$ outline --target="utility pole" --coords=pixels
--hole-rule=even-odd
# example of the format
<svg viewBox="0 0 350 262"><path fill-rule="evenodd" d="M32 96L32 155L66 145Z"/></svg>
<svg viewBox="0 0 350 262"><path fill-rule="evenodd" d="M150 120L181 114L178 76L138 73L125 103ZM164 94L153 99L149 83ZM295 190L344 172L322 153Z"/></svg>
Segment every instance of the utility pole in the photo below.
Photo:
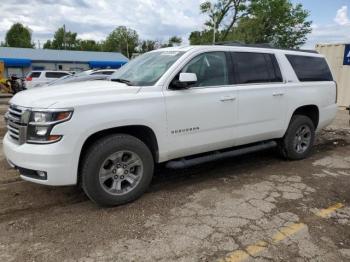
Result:
<svg viewBox="0 0 350 262"><path fill-rule="evenodd" d="M216 39L217 22L217 19L215 14L214 13L213 20L214 25L213 30L213 43L211 44L215 45Z"/></svg>
<svg viewBox="0 0 350 262"><path fill-rule="evenodd" d="M129 48L128 38L128 34L126 31L124 37L126 44L126 46L127 58L130 59Z"/></svg>
<svg viewBox="0 0 350 262"><path fill-rule="evenodd" d="M66 36L65 23L63 26L63 48L65 51L66 47L65 38Z"/></svg>
<svg viewBox="0 0 350 262"><path fill-rule="evenodd" d="M127 51L127 55L128 59L130 59L129 50L128 38L126 38L126 43Z"/></svg>

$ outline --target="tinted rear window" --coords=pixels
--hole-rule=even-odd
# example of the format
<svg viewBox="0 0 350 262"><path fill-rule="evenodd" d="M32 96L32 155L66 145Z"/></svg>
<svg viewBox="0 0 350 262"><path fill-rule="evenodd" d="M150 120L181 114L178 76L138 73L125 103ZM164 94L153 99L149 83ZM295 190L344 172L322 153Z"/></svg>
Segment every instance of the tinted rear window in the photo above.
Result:
<svg viewBox="0 0 350 262"><path fill-rule="evenodd" d="M61 72L46 72L46 77L49 78L58 78L68 75L67 73Z"/></svg>
<svg viewBox="0 0 350 262"><path fill-rule="evenodd" d="M41 73L42 72L33 72L28 76L34 78L39 78Z"/></svg>
<svg viewBox="0 0 350 262"><path fill-rule="evenodd" d="M328 65L325 59L321 57L295 56L297 55L285 55L291 64L299 80L303 82L306 81L333 81L332 75Z"/></svg>
<svg viewBox="0 0 350 262"><path fill-rule="evenodd" d="M236 76L235 82L238 84L260 83L273 82L283 82L282 77L280 69L276 59L274 55L270 54L259 53L247 52L233 52L232 55L234 67L235 76Z"/></svg>

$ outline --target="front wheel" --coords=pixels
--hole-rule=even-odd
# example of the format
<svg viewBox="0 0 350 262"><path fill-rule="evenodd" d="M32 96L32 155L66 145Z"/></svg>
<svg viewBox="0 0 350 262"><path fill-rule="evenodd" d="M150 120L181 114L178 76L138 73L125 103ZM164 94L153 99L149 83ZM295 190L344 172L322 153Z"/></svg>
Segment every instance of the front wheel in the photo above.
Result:
<svg viewBox="0 0 350 262"><path fill-rule="evenodd" d="M122 135L113 135L100 139L91 146L84 157L82 165L82 187L89 198L99 205L104 206L113 206L128 203L140 197L147 189L153 177L154 161L151 153L148 147L141 141L134 136Z"/></svg>
<svg viewBox="0 0 350 262"><path fill-rule="evenodd" d="M282 155L287 159L294 160L298 160L306 158L311 152L312 147L314 143L315 135L315 127L312 121L309 117L302 115L294 115L292 118L287 131L284 137L279 142L279 148Z"/></svg>

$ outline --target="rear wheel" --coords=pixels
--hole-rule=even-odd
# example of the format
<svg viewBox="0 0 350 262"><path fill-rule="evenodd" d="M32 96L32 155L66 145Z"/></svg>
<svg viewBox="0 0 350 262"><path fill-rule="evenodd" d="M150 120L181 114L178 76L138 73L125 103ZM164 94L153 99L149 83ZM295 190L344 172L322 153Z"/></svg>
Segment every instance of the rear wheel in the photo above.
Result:
<svg viewBox="0 0 350 262"><path fill-rule="evenodd" d="M279 148L282 155L286 158L292 160L298 160L306 158L311 152L315 137L315 128L313 123L311 119L306 116L302 115L294 115L292 118L287 131L284 137L279 142Z"/></svg>
<svg viewBox="0 0 350 262"><path fill-rule="evenodd" d="M82 185L85 192L91 200L102 206L113 206L127 203L134 200L142 195L148 187L152 179L154 166L153 158L151 153L147 146L141 141L133 136L125 135L113 135L101 139L94 143L89 149L86 154L82 164Z"/></svg>

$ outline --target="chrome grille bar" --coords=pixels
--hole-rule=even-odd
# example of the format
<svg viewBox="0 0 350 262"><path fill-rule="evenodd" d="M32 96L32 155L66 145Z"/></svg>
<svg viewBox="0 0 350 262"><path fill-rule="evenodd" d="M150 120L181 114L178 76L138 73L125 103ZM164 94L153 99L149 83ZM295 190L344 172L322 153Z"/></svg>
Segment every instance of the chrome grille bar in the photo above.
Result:
<svg viewBox="0 0 350 262"><path fill-rule="evenodd" d="M12 125L7 125L7 127L9 131L14 133L19 134L19 130L13 127L10 126Z"/></svg>
<svg viewBox="0 0 350 262"><path fill-rule="evenodd" d="M25 143L26 141L27 129L27 125L26 120L24 116L26 112L26 110L25 109L12 104L9 107L8 111L5 116L5 119L7 123L7 127L9 135L14 141L21 145Z"/></svg>

